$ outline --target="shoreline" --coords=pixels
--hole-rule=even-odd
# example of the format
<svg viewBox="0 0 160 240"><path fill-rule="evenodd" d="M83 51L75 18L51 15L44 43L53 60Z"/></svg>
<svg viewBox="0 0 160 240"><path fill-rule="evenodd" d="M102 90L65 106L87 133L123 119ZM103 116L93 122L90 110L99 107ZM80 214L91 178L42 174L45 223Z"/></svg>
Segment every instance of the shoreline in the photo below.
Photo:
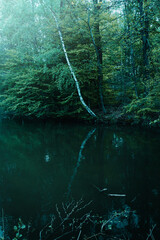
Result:
<svg viewBox="0 0 160 240"><path fill-rule="evenodd" d="M134 115L120 114L115 117L113 117L114 113L112 114L100 115L99 114L97 119L93 119L93 118L82 115L80 117L74 116L70 117L66 116L60 117L48 117L44 118L30 117L23 116L5 115L4 113L0 120L3 121L15 121L23 124L26 123L32 123L42 122L44 123L49 122L58 123L56 122L65 123L76 123L74 124L82 123L86 125L90 124L97 125L111 126L124 127L137 127L151 129L160 129L160 121L159 121L154 124L150 124L150 119L136 118L136 116Z"/></svg>

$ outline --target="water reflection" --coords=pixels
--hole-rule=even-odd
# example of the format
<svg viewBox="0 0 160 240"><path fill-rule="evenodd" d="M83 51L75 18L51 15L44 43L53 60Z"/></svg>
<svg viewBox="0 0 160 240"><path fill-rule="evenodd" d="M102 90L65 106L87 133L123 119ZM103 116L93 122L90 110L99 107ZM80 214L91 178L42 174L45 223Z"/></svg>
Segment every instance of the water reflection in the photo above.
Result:
<svg viewBox="0 0 160 240"><path fill-rule="evenodd" d="M89 132L83 141L80 147L79 155L78 156L77 163L74 169L73 174L71 177L68 187L67 195L67 199L68 201L71 191L72 184L76 175L82 159L83 158L82 153L88 140L89 140L96 130L96 128L90 131Z"/></svg>
<svg viewBox="0 0 160 240"><path fill-rule="evenodd" d="M47 164L50 160L50 157L48 153L45 155L45 161Z"/></svg>
<svg viewBox="0 0 160 240"><path fill-rule="evenodd" d="M96 130L92 130L92 126L88 126L68 124L28 124L20 125L14 122L1 123L0 131L0 209L4 209L6 218L5 223L6 227L10 230L10 226L20 217L26 221L32 221L35 227L42 226L50 219L50 215L54 212L56 203L67 202L67 195L79 200L83 196L85 201L93 200L95 213L112 215L116 210L120 211L129 208L132 215L127 223L123 223L132 235L132 239L146 239L146 235L153 224L157 224L155 231L159 232L160 214L160 188L159 184L160 180L160 150L159 152L160 141L159 134L155 132L132 129L110 128L99 126ZM109 193L125 193L127 198L116 198L108 197L104 194L97 191L92 185L98 186L100 189L107 188Z"/></svg>
<svg viewBox="0 0 160 240"><path fill-rule="evenodd" d="M123 138L122 137L118 137L114 132L113 137L112 143L115 148L118 148L122 146L123 142Z"/></svg>

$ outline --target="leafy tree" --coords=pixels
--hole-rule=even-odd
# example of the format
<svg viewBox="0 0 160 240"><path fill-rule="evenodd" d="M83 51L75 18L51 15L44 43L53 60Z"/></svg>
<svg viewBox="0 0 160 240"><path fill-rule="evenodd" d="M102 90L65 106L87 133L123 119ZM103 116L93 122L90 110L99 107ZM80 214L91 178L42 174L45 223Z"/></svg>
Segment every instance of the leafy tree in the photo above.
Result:
<svg viewBox="0 0 160 240"><path fill-rule="evenodd" d="M158 0L146 0L98 1L58 0L54 2L48 0L42 5L42 1L36 0L5 1L1 0L0 5L1 10L0 15L1 20L0 33L0 71L1 89L0 87L1 109L6 113L14 116L38 118L55 117L88 117L85 113L81 102L94 112L105 116L105 106L107 111L107 117L118 109L126 118L132 116L133 120L136 119L152 123L159 121L159 116L160 108L159 104L160 76L160 67L159 60L160 54L159 45L160 41L159 34L159 21L160 17L159 4ZM81 95L77 93L74 76L69 69L56 26L51 9L55 12L63 39L68 58L72 66L72 70L77 78Z"/></svg>

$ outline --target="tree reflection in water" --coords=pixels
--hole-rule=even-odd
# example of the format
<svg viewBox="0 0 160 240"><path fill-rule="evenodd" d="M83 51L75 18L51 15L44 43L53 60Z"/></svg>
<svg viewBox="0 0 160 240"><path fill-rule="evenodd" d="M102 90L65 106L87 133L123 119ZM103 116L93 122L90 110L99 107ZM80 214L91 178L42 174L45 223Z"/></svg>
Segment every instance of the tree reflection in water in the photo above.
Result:
<svg viewBox="0 0 160 240"><path fill-rule="evenodd" d="M154 236L158 235L160 219L160 188L159 184L160 180L160 153L159 148L160 144L160 140L158 132L133 128L114 128L99 126L90 131L90 126L57 123L37 124L32 123L21 125L14 122L0 123L0 209L4 208L6 232L12 230L13 226L20 216L26 222L31 221L35 229L41 228L50 220L51 214L55 212L56 203L59 204L64 203L72 197L77 200L83 196L86 203L93 199L92 210L106 219L113 215L115 211L122 212L127 208L130 209L131 215L123 223L118 225L114 221L112 229L125 225L125 229L132 234L132 239L146 239L150 229L157 224L153 232ZM126 198L118 198L109 197L93 188L93 184L101 189L107 188L109 193L126 193ZM85 161L82 160L85 154Z"/></svg>

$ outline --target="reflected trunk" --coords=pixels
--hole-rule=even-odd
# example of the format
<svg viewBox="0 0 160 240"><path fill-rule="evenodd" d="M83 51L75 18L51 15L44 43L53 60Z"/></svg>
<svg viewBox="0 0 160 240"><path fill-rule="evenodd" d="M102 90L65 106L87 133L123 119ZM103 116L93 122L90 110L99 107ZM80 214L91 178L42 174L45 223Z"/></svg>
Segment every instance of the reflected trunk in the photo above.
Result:
<svg viewBox="0 0 160 240"><path fill-rule="evenodd" d="M78 169L80 165L82 158L83 158L82 153L84 149L87 142L95 132L97 130L95 129L94 129L90 131L85 138L82 143L80 147L79 155L78 156L77 163L74 169L73 174L71 177L68 187L67 196L68 200L71 193L71 189L74 179L77 174Z"/></svg>

